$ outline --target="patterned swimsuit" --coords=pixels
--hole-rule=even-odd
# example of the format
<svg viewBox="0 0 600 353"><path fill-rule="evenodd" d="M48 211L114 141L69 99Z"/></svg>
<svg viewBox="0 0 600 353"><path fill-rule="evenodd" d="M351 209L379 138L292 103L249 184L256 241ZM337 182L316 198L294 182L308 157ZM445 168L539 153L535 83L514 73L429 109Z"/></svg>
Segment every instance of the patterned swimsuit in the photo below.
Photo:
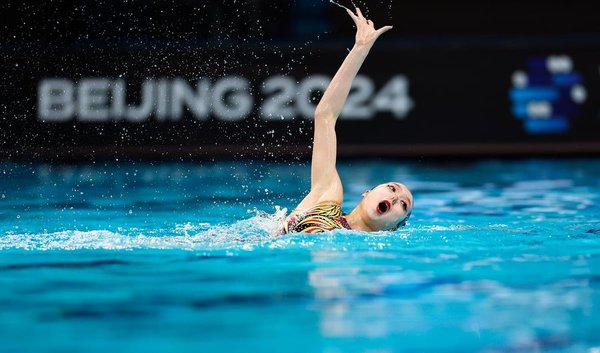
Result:
<svg viewBox="0 0 600 353"><path fill-rule="evenodd" d="M299 212L293 211L286 219L283 228L278 235L296 232L307 233L315 233L329 231L342 228L351 229L342 213L340 204L332 201L323 201L305 210Z"/></svg>

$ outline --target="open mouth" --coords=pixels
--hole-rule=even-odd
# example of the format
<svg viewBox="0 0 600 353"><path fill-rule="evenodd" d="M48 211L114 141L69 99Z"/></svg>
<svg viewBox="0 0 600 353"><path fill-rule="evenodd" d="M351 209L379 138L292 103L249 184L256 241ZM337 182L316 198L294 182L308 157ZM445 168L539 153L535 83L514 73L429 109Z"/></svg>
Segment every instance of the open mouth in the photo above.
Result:
<svg viewBox="0 0 600 353"><path fill-rule="evenodd" d="M377 212L380 214L382 214L389 210L391 205L389 201L386 201L388 200L380 202L377 206Z"/></svg>

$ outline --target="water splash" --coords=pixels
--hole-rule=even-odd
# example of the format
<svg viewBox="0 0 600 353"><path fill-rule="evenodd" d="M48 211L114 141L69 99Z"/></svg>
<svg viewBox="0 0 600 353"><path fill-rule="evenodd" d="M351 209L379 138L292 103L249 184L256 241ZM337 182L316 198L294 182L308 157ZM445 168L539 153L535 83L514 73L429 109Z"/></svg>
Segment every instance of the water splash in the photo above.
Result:
<svg viewBox="0 0 600 353"><path fill-rule="evenodd" d="M131 229L79 231L71 230L43 233L9 233L0 236L0 250L20 250L35 251L58 250L64 251L83 250L147 250L226 251L232 254L263 249L287 249L298 248L313 251L336 251L341 252L364 251L380 251L386 249L407 249L422 246L430 250L438 246L445 246L452 239L463 238L463 242L494 238L496 242L512 243L521 241L518 236L531 236L531 230L511 228L504 224L490 224L485 226L465 225L457 225L409 226L395 232L364 232L341 229L316 235L299 233L280 236L275 235L288 210L277 207L273 214L257 210L248 211L255 216L231 224L219 225L212 225L208 223L186 223L178 225L172 230L161 230L154 234Z"/></svg>
<svg viewBox="0 0 600 353"><path fill-rule="evenodd" d="M348 8L333 0L329 0L329 2L339 7L344 9L349 10ZM353 2L353 5L356 9L356 5L355 7Z"/></svg>
<svg viewBox="0 0 600 353"><path fill-rule="evenodd" d="M255 214L250 218L241 220L229 225L212 225L208 223L194 224L190 222L176 226L174 230L158 236L140 233L135 234L135 230L120 229L116 231L106 230L93 230L89 231L71 230L43 233L24 233L16 234L10 233L0 236L0 250L16 249L27 250L80 250L85 249L96 250L175 249L183 250L218 249L232 248L250 250L256 246L262 246L271 241L277 239L276 232L287 213L287 209L276 206L275 213L271 214L255 209L247 212Z"/></svg>
<svg viewBox="0 0 600 353"><path fill-rule="evenodd" d="M352 5L352 10L349 9L345 6L341 4L334 0L329 0L329 2L337 6L346 10L349 10L355 13L355 9L359 8L359 6L356 5L353 0L349 0ZM366 5L366 2L361 8L360 6L361 10L368 19L369 16L369 10Z"/></svg>

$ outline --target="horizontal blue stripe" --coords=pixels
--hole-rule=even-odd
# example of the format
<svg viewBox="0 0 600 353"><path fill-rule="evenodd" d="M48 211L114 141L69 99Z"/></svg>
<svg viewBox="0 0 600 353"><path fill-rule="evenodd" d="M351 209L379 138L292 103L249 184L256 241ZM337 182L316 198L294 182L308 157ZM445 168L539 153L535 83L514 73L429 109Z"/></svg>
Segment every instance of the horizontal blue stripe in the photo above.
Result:
<svg viewBox="0 0 600 353"><path fill-rule="evenodd" d="M553 101L559 99L559 91L552 87L546 87L540 86L538 87L516 88L511 89L510 94L511 99L518 101L543 100L546 101Z"/></svg>
<svg viewBox="0 0 600 353"><path fill-rule="evenodd" d="M571 86L582 83L582 78L580 74L576 73L564 73L562 74L556 74L552 76L553 83L560 86Z"/></svg>
<svg viewBox="0 0 600 353"><path fill-rule="evenodd" d="M554 117L550 119L529 119L525 120L525 128L528 132L532 134L555 133L561 133L569 131L569 123L567 119L563 117Z"/></svg>

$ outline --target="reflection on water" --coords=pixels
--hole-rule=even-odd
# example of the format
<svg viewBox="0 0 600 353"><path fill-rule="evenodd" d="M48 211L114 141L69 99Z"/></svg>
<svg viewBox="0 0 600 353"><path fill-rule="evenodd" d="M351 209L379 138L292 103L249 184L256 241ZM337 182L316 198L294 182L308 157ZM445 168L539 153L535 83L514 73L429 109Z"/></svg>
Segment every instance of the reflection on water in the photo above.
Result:
<svg viewBox="0 0 600 353"><path fill-rule="evenodd" d="M532 250L522 247L521 251L532 251L521 255L515 254L514 248L491 256L468 253L464 242L450 248L431 238L431 251L415 256L413 249L394 247L394 252L358 251L343 252L324 250L310 252L315 268L308 273L309 284L314 288L315 301L320 317L320 333L329 339L351 338L368 347L388 349L394 351L431 350L448 351L448 344L456 344L468 351L470 347L476 350L486 347L491 351L520 351L554 349L570 351L586 351L575 348L577 340L600 327L592 316L599 311L600 259L596 256L584 255L572 256L543 254L544 249ZM440 337L439 341L428 340L431 335ZM370 340L379 344L371 347ZM573 325L579 326L576 332Z"/></svg>

